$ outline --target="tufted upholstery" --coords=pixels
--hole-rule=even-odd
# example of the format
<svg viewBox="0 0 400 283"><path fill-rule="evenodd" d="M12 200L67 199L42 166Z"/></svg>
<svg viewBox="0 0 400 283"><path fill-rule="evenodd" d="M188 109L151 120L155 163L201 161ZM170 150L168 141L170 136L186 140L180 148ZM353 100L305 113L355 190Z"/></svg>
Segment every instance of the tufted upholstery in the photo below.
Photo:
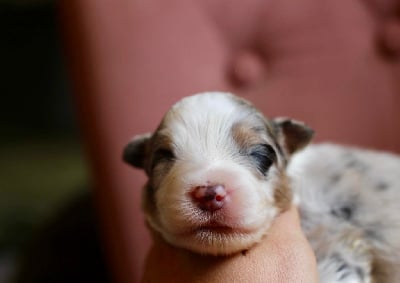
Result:
<svg viewBox="0 0 400 283"><path fill-rule="evenodd" d="M120 156L123 147L133 134L152 130L171 104L185 95L206 90L228 90L241 95L252 101L269 116L290 116L305 121L317 131L316 141L333 141L396 151L400 152L400 94L400 70L396 55L400 49L400 26L397 16L397 4L395 0L355 0L343 1L299 0L294 4L292 0L204 0L200 1L188 0L130 0L66 0L61 3L61 12L69 63L75 84L83 133L96 187L96 193L111 261L119 282L137 282L149 241L139 210L140 188L145 179L143 175L122 164Z"/></svg>

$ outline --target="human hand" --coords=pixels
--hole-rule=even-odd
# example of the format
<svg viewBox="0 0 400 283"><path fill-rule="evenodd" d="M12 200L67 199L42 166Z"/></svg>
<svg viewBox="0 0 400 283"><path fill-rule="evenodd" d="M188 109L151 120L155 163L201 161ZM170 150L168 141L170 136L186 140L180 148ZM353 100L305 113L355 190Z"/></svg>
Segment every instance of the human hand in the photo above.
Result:
<svg viewBox="0 0 400 283"><path fill-rule="evenodd" d="M275 220L266 237L258 244L246 252L227 257L203 256L188 251L173 247L160 240L155 241L147 257L144 274L141 282L172 282L176 283L185 282L206 282L210 283L237 282L305 282L309 283L318 282L316 263L314 255L301 229L297 209L294 207L283 213Z"/></svg>

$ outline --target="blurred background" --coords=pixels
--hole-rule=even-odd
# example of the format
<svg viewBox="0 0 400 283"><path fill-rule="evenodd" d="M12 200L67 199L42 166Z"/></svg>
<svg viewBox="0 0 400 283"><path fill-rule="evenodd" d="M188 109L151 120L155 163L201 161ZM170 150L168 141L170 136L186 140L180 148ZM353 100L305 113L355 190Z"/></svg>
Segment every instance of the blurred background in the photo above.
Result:
<svg viewBox="0 0 400 283"><path fill-rule="evenodd" d="M57 22L55 1L15 0L6 1L2 0L0 4L0 92L1 96L0 109L0 273L0 283L9 282L12 276L16 282L47 282L32 279L35 275L30 273L27 266L44 261L47 255L57 250L48 248L53 239L64 234L68 221L75 216L63 213L72 206L77 210L81 209L81 215L76 217L81 223L69 228L75 230L77 236L76 243L72 244L70 233L68 242L59 237L59 242L65 250L58 253L72 252L82 247L79 243L86 236L90 245L83 246L83 250L92 248L96 251L97 245L92 211L83 202L90 203L88 180L86 165L83 156L70 88L65 69ZM42 263L45 268L56 268L57 263ZM21 269L25 275L16 280L15 273L20 273ZM48 282L73 282L66 279ZM58 224L60 218L64 217L64 224ZM38 253L42 255L42 259L37 258ZM80 257L84 260L84 251ZM43 233L48 238L43 240ZM67 255L64 260L69 260Z"/></svg>
<svg viewBox="0 0 400 283"><path fill-rule="evenodd" d="M69 61L81 100L81 116L92 164L97 183L96 194L112 258L110 262L122 282L137 282L143 268L144 258L150 243L139 209L140 190L133 190L143 185L144 177L121 163L120 150L132 134L153 129L165 111L173 102L187 94L212 89L233 91L251 100L272 116L284 114L308 121L318 132L317 140L330 140L400 152L399 118L400 30L398 0L332 1L305 0L295 7L291 0L263 1L217 0L183 1L135 1L65 0L63 7L69 48L72 55ZM89 174L76 117L71 83L68 79L59 29L56 0L0 0L0 225L0 283L57 282L109 282L109 275L98 231L98 222L93 208Z"/></svg>

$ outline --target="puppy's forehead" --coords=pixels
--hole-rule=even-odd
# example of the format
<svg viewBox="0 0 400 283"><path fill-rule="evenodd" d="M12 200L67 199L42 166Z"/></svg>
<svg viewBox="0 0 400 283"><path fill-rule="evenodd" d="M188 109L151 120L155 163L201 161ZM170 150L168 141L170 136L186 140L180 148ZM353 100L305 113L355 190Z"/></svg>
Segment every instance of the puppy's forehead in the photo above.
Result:
<svg viewBox="0 0 400 283"><path fill-rule="evenodd" d="M182 118L192 119L193 123L199 117L220 118L239 118L249 113L250 104L228 93L212 92L209 93L204 93L185 98L173 106L166 116L166 119L169 120L169 118L176 119L176 116L182 116Z"/></svg>
<svg viewBox="0 0 400 283"><path fill-rule="evenodd" d="M263 125L262 115L255 110L249 103L234 96L228 93L204 93L202 94L188 97L175 104L167 113L159 130L160 134L167 136L171 139L174 145L188 148L201 143L213 144L215 146L224 144L232 138L232 129L238 125L261 126Z"/></svg>

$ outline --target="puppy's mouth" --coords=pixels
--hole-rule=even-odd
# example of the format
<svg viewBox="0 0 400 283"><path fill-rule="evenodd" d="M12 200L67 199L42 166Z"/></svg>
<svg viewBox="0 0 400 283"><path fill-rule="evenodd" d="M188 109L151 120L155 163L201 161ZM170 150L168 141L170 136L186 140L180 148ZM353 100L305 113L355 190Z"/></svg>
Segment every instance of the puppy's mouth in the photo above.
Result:
<svg viewBox="0 0 400 283"><path fill-rule="evenodd" d="M225 224L212 222L214 223L207 223L194 227L185 233L178 236L174 241L183 244L180 246L190 250L204 254L219 255L226 255L235 253L248 248L255 244L262 237L262 233L257 233L257 231L247 230L241 227L231 226Z"/></svg>
<svg viewBox="0 0 400 283"><path fill-rule="evenodd" d="M197 223L197 225L193 223L183 231L171 235L171 242L190 250L204 254L221 255L226 255L238 252L248 248L258 242L264 234L264 230L257 227L248 227L233 224L222 221L211 220L210 222Z"/></svg>
<svg viewBox="0 0 400 283"><path fill-rule="evenodd" d="M221 223L215 222L212 222L199 226L192 229L191 233L196 234L208 233L213 234L245 234L249 232L250 231L246 231L242 228L229 226Z"/></svg>
<svg viewBox="0 0 400 283"><path fill-rule="evenodd" d="M205 232L223 234L230 234L236 232L234 228L228 226L220 225L204 225L206 226L201 226L195 229L194 231L198 233L199 232Z"/></svg>

